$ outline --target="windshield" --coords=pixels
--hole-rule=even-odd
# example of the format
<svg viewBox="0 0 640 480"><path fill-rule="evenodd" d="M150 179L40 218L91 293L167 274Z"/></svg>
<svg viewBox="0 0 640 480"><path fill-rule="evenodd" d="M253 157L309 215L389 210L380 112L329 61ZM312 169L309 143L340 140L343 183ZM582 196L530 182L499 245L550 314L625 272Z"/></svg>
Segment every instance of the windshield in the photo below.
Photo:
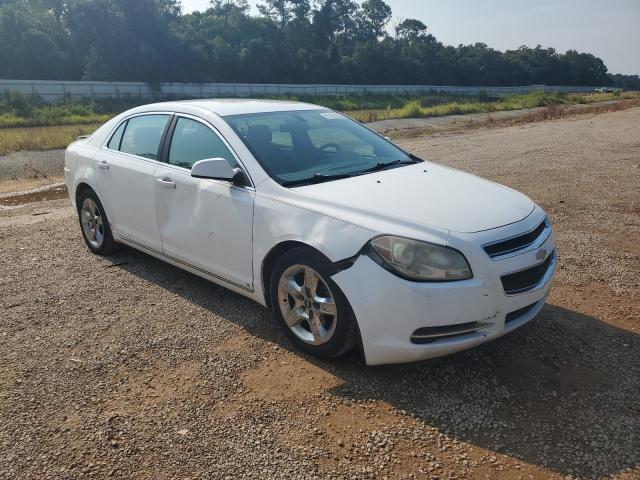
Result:
<svg viewBox="0 0 640 480"><path fill-rule="evenodd" d="M414 162L407 154L392 144L358 123L338 113L327 110L313 110L309 111L290 111L237 115L224 118L242 139L270 176L283 185L298 185L336 179Z"/></svg>

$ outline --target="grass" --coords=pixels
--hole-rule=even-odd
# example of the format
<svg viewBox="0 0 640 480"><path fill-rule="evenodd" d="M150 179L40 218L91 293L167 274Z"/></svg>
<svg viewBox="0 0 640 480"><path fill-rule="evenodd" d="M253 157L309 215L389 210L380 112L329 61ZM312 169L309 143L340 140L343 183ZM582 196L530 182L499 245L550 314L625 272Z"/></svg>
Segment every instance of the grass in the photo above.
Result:
<svg viewBox="0 0 640 480"><path fill-rule="evenodd" d="M102 114L78 115L77 114L63 115L41 115L31 118L27 118L8 113L0 114L0 129L23 127L53 126L70 125L102 124L114 115Z"/></svg>
<svg viewBox="0 0 640 480"><path fill-rule="evenodd" d="M79 136L89 134L99 127L99 122L94 124L70 125L39 127L0 129L0 155L4 155L11 152L25 150L48 150L65 148Z"/></svg>
<svg viewBox="0 0 640 480"><path fill-rule="evenodd" d="M8 92L0 96L0 129L5 128L64 125L74 125L103 123L114 114L131 107L119 101L108 102L62 102L54 104L48 104L37 98L27 97L17 92Z"/></svg>
<svg viewBox="0 0 640 480"><path fill-rule="evenodd" d="M325 96L315 97L311 96L291 97L285 97L287 99L305 102L323 106L342 112L394 108L401 108L411 101L420 101L421 105L426 106L431 106L459 101L469 100L476 97L471 97L460 95L432 92L431 94L418 96L400 95L364 95L360 94L348 96Z"/></svg>

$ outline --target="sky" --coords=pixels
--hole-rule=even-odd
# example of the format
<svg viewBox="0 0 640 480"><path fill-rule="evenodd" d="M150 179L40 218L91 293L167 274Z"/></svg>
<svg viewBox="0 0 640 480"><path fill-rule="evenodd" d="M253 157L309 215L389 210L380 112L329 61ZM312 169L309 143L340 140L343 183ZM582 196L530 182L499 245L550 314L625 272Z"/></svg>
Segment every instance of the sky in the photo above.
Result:
<svg viewBox="0 0 640 480"><path fill-rule="evenodd" d="M552 47L561 52L571 49L591 53L603 59L610 73L640 74L640 0L432 0L385 0L392 8L394 20L410 18L417 18L424 22L435 37L444 44L453 45L481 42L499 50L513 49L522 45ZM182 0L184 12L207 9L209 0ZM255 6L261 0L249 0L254 13L258 13Z"/></svg>

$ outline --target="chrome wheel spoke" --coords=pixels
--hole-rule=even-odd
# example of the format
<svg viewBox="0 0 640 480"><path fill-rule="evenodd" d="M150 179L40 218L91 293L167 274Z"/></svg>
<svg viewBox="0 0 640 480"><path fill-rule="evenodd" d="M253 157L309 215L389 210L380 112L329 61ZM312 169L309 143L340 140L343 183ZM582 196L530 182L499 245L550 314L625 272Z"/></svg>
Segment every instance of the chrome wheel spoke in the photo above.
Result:
<svg viewBox="0 0 640 480"><path fill-rule="evenodd" d="M85 210L82 210L81 212L81 216L83 224L90 224L92 219L92 216L90 212Z"/></svg>
<svg viewBox="0 0 640 480"><path fill-rule="evenodd" d="M303 300L303 287L297 284L294 278L290 277L283 280L282 286L286 292L290 295L296 300Z"/></svg>
<svg viewBox="0 0 640 480"><path fill-rule="evenodd" d="M321 341L326 334L327 331L321 321L317 312L313 311L309 317L308 322L309 327L314 339L314 343L322 343Z"/></svg>
<svg viewBox="0 0 640 480"><path fill-rule="evenodd" d="M94 236L96 241L100 244L102 243L104 236L101 230L97 227L95 227Z"/></svg>
<svg viewBox="0 0 640 480"><path fill-rule="evenodd" d="M313 270L309 268L305 268L304 275L304 285L307 295L311 297L315 296L319 280L319 278Z"/></svg>
<svg viewBox="0 0 640 480"><path fill-rule="evenodd" d="M337 312L337 307L333 298L326 298L316 297L315 300L318 306L318 311L323 314L336 316Z"/></svg>
<svg viewBox="0 0 640 480"><path fill-rule="evenodd" d="M292 308L287 314L284 318L286 323L291 327L293 327L300 324L304 319L301 315L299 309L297 308Z"/></svg>

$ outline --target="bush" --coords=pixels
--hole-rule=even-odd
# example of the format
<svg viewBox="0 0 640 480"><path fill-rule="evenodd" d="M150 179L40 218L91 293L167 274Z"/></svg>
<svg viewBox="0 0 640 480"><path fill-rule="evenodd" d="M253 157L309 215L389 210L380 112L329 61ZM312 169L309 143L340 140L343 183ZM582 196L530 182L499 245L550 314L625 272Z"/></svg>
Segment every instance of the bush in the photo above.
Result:
<svg viewBox="0 0 640 480"><path fill-rule="evenodd" d="M496 100L485 90L480 90L478 96L478 101L482 103L487 103L493 100Z"/></svg>
<svg viewBox="0 0 640 480"><path fill-rule="evenodd" d="M18 116L22 116L26 117L32 114L34 106L34 102L32 100L21 93L16 91L6 91L2 102L0 102L0 112L7 112Z"/></svg>

